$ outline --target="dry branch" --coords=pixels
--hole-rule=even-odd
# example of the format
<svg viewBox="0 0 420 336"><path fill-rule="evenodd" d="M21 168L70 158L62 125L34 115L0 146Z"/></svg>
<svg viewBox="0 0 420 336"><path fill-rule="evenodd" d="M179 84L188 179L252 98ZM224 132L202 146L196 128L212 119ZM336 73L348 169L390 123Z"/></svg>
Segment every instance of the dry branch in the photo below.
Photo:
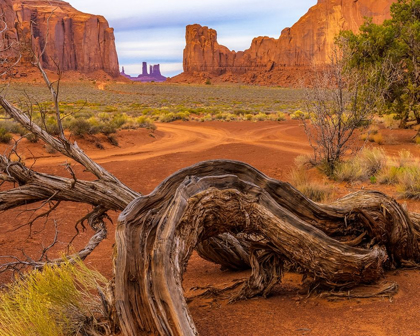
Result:
<svg viewBox="0 0 420 336"><path fill-rule="evenodd" d="M182 277L192 251L199 243L221 234L230 233L234 235L240 233L264 239L251 254L252 277L243 285L238 298L248 298L258 294L268 295L272 287L281 277L283 260L295 264L309 277L324 288L337 289L351 288L359 284L369 284L381 278L386 268L398 266L405 260L419 261L418 232L408 215L396 201L379 192L361 192L350 195L329 206L320 205L309 200L289 184L271 179L246 164L227 160L217 160L204 162L177 172L163 182L152 194L138 198L127 207L120 216L116 235L117 249L115 272L115 292L117 309L120 315L121 327L125 335L138 335L152 333L163 335L196 335L197 331L188 310L182 287ZM342 242L353 241L363 233L363 237L356 248Z"/></svg>

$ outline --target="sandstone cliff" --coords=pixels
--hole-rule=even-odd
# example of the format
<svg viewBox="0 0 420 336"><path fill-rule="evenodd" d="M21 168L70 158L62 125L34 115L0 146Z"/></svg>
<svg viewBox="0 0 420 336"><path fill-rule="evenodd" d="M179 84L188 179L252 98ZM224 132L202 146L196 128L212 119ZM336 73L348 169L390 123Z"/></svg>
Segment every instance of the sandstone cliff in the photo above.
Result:
<svg viewBox="0 0 420 336"><path fill-rule="evenodd" d="M0 0L0 10L8 26L6 30L0 37L0 45L7 50L5 54L9 57L15 57L22 52L22 46L29 41L32 50L38 53L45 49L41 59L46 69L55 70L57 63L62 71L73 70L83 73L89 73L102 70L114 77L119 76L119 67L115 44L113 29L109 27L108 23L104 17L83 13L75 9L67 2L55 0L50 1L42 0ZM23 64L29 61L28 54L23 60Z"/></svg>
<svg viewBox="0 0 420 336"><path fill-rule="evenodd" d="M285 28L278 39L266 37L258 37L253 40L250 48L244 51L234 52L223 46L218 44L216 31L207 27L203 27L197 24L186 26L186 46L184 50L184 73L171 81L190 81L194 79L217 78L221 81L239 81L251 83L261 83L272 84L276 83L289 84L296 79L296 75L308 70L313 65L327 64L332 51L335 37L342 30L351 30L356 31L364 21L364 17L372 17L374 22L379 23L390 16L390 5L395 1L391 0L318 0L317 5L313 6L299 21L290 28Z"/></svg>

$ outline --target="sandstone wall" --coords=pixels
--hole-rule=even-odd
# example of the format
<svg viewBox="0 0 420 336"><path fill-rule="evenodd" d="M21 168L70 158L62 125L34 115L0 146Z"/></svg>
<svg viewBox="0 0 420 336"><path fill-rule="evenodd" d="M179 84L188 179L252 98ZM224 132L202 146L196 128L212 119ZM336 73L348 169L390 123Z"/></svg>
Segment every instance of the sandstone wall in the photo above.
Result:
<svg viewBox="0 0 420 336"><path fill-rule="evenodd" d="M75 9L67 2L54 0L50 1L40 0L0 0L0 9L7 21L8 29L0 38L0 44L4 46L10 46L9 57L18 54L25 41L30 41L32 50L38 53L46 48L42 57L43 67L55 71L57 63L62 71L73 70L86 73L102 70L115 77L119 76L119 67L115 44L113 29L109 27L108 23L104 17L83 13ZM33 22L32 29L29 22ZM31 28L33 37L31 38Z"/></svg>
<svg viewBox="0 0 420 336"><path fill-rule="evenodd" d="M207 76L221 76L227 81L235 81L239 75L244 82L261 81L276 82L277 80L286 76L293 70L301 70L316 65L327 64L333 48L335 38L340 31L350 29L357 32L365 17L372 17L374 22L379 23L390 16L390 5L395 1L391 0L319 0L299 21L290 28L284 29L278 39L266 37L258 37L253 40L250 48L244 51L234 52L223 46L218 44L216 31L207 27L203 27L197 24L186 26L186 46L184 50L184 74L178 78L183 79L186 75ZM281 70L282 74L275 74Z"/></svg>

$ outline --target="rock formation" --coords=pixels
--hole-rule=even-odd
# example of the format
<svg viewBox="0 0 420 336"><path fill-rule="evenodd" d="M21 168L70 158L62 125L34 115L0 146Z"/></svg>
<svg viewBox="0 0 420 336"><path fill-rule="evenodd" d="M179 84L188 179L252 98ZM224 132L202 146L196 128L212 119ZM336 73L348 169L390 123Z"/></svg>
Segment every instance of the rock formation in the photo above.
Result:
<svg viewBox="0 0 420 336"><path fill-rule="evenodd" d="M125 71L124 67L122 67L122 71L120 74L125 77L133 81L144 82L162 82L166 81L166 77L162 76L160 70L160 64L154 65L150 65L150 73L147 72L147 62L143 62L142 65L142 74L138 75L137 77L133 77L125 73Z"/></svg>
<svg viewBox="0 0 420 336"><path fill-rule="evenodd" d="M173 81L189 81L194 78L200 80L207 78L216 78L221 81L239 81L251 83L257 83L276 84L296 80L296 75L308 70L314 65L318 66L328 63L334 44L334 39L341 30L350 30L357 31L363 22L365 17L372 17L374 22L379 23L390 16L390 6L394 0L356 0L352 1L332 0L318 0L317 5L313 6L299 21L290 28L285 28L278 39L266 37L258 37L253 40L250 48L244 51L235 52L217 43L217 31L207 27L203 27L197 24L186 26L186 44L183 63L184 73L174 78Z"/></svg>
<svg viewBox="0 0 420 336"><path fill-rule="evenodd" d="M30 56L22 50L28 47L38 54L44 51L41 58L44 68L52 70L57 70L57 64L62 71L73 70L83 73L89 73L101 70L114 77L119 76L119 67L115 44L114 32L104 17L83 13L75 9L67 2L55 0L48 1L44 0L0 0L0 10L4 17L7 25L6 31L0 35L0 44L3 48L7 48L7 52L1 57L18 58L19 54L25 54L23 62L29 63Z"/></svg>

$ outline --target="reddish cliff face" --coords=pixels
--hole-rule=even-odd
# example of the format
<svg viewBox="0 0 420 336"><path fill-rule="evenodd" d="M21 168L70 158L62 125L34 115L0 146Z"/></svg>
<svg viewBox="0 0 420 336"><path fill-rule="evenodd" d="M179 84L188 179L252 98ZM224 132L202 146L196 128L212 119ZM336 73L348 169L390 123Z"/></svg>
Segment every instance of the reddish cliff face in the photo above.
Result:
<svg viewBox="0 0 420 336"><path fill-rule="evenodd" d="M269 84L287 81L294 74L304 71L314 65L320 65L328 63L333 48L335 36L342 30L352 30L356 32L364 21L364 17L372 17L374 22L379 23L390 16L390 5L395 1L391 0L319 0L297 23L290 28L284 29L278 39L266 37L258 37L253 40L250 48L244 51L234 52L223 46L218 44L216 31L196 24L187 26L186 33L186 46L184 50L184 73L177 78L181 80L188 80L192 78L217 77L221 80L228 81L256 82Z"/></svg>
<svg viewBox="0 0 420 336"><path fill-rule="evenodd" d="M87 73L102 70L114 77L119 76L119 67L115 44L113 29L109 27L108 23L104 17L83 13L74 9L68 2L54 0L50 1L40 0L0 0L0 9L6 19L8 28L0 39L0 44L4 46L11 46L8 56L16 56L26 41L30 41L32 50L38 53L45 48L42 58L44 67L51 70L56 70L57 63L62 71L73 70L83 73ZM31 32L30 22L33 22L32 29L32 39ZM22 60L27 62L29 59Z"/></svg>

